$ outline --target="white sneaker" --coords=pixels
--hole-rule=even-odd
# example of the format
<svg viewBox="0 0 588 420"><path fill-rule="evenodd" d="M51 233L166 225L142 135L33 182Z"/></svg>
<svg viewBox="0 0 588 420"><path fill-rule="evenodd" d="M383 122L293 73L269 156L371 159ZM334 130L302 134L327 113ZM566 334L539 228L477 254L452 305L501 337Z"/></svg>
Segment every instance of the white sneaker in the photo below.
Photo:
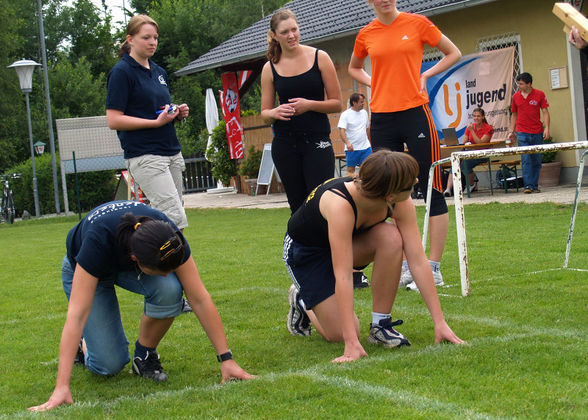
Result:
<svg viewBox="0 0 588 420"><path fill-rule="evenodd" d="M442 275L440 271L441 270L437 271L433 271L433 275L434 283L437 287L442 286L444 286L444 283ZM418 287L414 281L413 281L405 286L407 290L418 291Z"/></svg>
<svg viewBox="0 0 588 420"><path fill-rule="evenodd" d="M410 269L404 267L404 264L402 267L399 285L401 286L399 287L404 287L413 282L412 273L411 275Z"/></svg>

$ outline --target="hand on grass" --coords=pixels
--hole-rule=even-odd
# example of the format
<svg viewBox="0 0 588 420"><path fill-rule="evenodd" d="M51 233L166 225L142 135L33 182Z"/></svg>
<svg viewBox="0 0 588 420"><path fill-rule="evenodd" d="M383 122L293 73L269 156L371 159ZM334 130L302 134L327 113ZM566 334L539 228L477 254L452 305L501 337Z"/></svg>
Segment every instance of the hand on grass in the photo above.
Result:
<svg viewBox="0 0 588 420"><path fill-rule="evenodd" d="M50 410L63 404L73 404L73 400L70 389L67 385L66 387L55 388L51 396L47 402L41 405L29 407L29 411L45 411Z"/></svg>
<svg viewBox="0 0 588 420"><path fill-rule="evenodd" d="M359 359L363 357L367 357L367 354L359 342L357 341L353 343L346 343L345 346L344 355L340 356L336 358L331 361L333 363L344 363L354 361Z"/></svg>
<svg viewBox="0 0 588 420"><path fill-rule="evenodd" d="M243 380L249 380L257 377L248 373L243 369L233 360L227 360L221 364L221 370L222 378L221 383L223 384L229 381L234 379Z"/></svg>
<svg viewBox="0 0 588 420"><path fill-rule="evenodd" d="M465 341L461 340L450 328L444 320L443 322L438 325L435 325L435 343L437 344L445 340L454 344L465 344Z"/></svg>

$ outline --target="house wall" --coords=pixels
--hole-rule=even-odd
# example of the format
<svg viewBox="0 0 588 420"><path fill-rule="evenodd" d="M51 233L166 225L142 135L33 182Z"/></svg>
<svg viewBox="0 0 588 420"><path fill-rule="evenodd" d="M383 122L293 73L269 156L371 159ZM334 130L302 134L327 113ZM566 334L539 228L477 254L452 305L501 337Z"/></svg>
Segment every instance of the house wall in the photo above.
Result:
<svg viewBox="0 0 588 420"><path fill-rule="evenodd" d="M572 108L572 93L570 88L551 90L549 68L568 66L568 53L577 55L578 51L568 46L567 36L562 30L563 24L552 12L554 0L499 0L493 2L430 17L432 21L458 46L464 55L477 52L477 39L513 32L520 34L522 58L522 70L531 73L534 79L533 86L544 91L550 104L551 126L551 133L555 142L564 142L577 140L574 130L574 114ZM347 73L347 68L352 51L355 35L344 38L313 44L329 53L335 65L341 86L344 109L348 104L348 97L356 90L369 97L366 87L358 85ZM331 136L336 153L342 152L342 145L337 128L340 113L328 114L332 129ZM577 151L563 151L558 153L557 159L563 162L564 167L577 167ZM584 128L579 133L585 133L584 114L576 116L577 123ZM264 133L265 142L271 141L271 137ZM301 28L302 41L304 44L304 28ZM584 6L582 11L586 15L588 6ZM568 80L573 74L568 68ZM575 181L574 175L570 172L570 179ZM581 85L575 90L582 91ZM580 73L579 67L575 72Z"/></svg>

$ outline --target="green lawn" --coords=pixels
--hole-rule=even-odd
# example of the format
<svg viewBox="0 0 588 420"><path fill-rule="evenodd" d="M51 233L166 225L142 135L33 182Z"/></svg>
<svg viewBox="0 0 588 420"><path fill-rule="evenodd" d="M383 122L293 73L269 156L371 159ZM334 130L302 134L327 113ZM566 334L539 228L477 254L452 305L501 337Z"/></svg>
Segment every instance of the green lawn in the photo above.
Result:
<svg viewBox="0 0 588 420"><path fill-rule="evenodd" d="M419 294L400 290L392 315L406 322L398 329L410 339L412 347L385 349L367 344L372 289L356 290L356 310L362 324L362 343L370 356L352 364L334 365L328 362L342 353L343 345L325 343L315 331L311 337L292 337L286 329L287 293L290 281L281 259L281 245L289 210L190 210L186 233L203 279L221 314L231 349L240 365L258 376L257 380L219 385L220 373L214 350L193 314L181 314L158 349L170 381L159 385L132 375L129 367L113 378L101 378L76 365L70 382L75 404L43 414L29 414L25 408L46 401L53 389L57 368L59 339L66 312L66 301L60 282L60 268L66 233L77 221L77 217L36 220L0 226L0 367L0 418L36 417L81 419L254 418L588 418L588 205L579 208L569 270L561 270L572 206L550 204L495 204L465 206L472 292L468 298L461 298L453 212L442 270L447 287L439 289L446 320L468 346L435 345L431 320ZM119 289L123 321L130 343L134 343L143 306L141 297Z"/></svg>

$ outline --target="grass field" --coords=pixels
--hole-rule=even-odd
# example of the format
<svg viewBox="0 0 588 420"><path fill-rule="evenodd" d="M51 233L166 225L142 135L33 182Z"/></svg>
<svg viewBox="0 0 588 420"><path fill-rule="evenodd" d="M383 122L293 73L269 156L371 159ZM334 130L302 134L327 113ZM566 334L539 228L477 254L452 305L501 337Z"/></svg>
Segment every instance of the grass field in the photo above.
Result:
<svg viewBox="0 0 588 420"><path fill-rule="evenodd" d="M468 345L434 345L433 325L419 293L400 290L391 316L405 320L399 330L409 338L413 346L389 350L366 343L371 309L370 288L356 291L356 310L362 324L362 343L370 357L350 364L334 365L328 362L343 352L343 345L325 343L315 331L311 337L292 337L286 329L287 291L291 283L281 260L281 244L289 210L189 210L190 227L185 230L203 279L218 308L235 358L246 370L259 376L256 380L219 385L220 373L214 350L193 314L180 315L158 349L170 381L159 385L132 375L129 367L113 378L101 378L76 365L70 382L75 404L43 414L29 414L25 408L46 401L53 389L57 369L59 340L66 313L66 301L60 282L60 268L66 234L78 218L41 219L0 226L0 368L0 419L31 417L81 419L109 418L132 419L197 418L512 418L588 418L588 205L579 206L569 270L561 270L572 206L549 204L495 204L466 206L466 215L472 294L465 299L460 296L458 257L453 213L442 269L447 287L438 290L448 324ZM143 303L141 297L119 289L122 316L129 341L134 344Z"/></svg>

